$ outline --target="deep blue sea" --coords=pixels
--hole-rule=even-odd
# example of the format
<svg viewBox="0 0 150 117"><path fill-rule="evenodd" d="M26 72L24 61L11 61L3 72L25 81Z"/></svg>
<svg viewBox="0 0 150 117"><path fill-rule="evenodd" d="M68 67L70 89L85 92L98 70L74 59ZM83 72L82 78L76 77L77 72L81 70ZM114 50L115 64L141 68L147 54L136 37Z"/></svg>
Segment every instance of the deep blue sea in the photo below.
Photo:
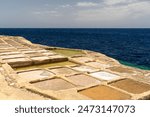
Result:
<svg viewBox="0 0 150 117"><path fill-rule="evenodd" d="M35 43L38 43L51 46L56 46L74 48L91 50L103 53L120 61L121 63L146 69L150 69L150 29L0 29L0 35L5 35L22 36Z"/></svg>

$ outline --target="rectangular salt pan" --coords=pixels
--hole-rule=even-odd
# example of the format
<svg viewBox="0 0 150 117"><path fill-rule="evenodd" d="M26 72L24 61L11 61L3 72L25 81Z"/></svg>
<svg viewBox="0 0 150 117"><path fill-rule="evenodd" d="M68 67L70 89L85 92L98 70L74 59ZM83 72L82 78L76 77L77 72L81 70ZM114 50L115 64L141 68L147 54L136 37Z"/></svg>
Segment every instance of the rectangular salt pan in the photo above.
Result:
<svg viewBox="0 0 150 117"><path fill-rule="evenodd" d="M79 92L79 93L88 97L95 100L124 100L129 99L132 97L129 95L114 89L107 86L97 86L95 87L94 87L80 91Z"/></svg>
<svg viewBox="0 0 150 117"><path fill-rule="evenodd" d="M75 86L68 82L62 79L60 79L56 78L56 79L47 80L35 83L33 83L34 86L39 88L43 90L55 90L55 91L68 89L72 88L76 87Z"/></svg>
<svg viewBox="0 0 150 117"><path fill-rule="evenodd" d="M71 58L74 60L78 62L85 63L86 62L93 61L93 59L88 57L74 57L76 58Z"/></svg>
<svg viewBox="0 0 150 117"><path fill-rule="evenodd" d="M100 81L97 80L92 77L88 76L89 75L87 75L81 74L77 75L66 77L70 80L75 84L81 86L87 86L91 85L100 84Z"/></svg>
<svg viewBox="0 0 150 117"><path fill-rule="evenodd" d="M38 79L47 78L54 75L54 74L48 71L44 70L31 70L33 71L29 71L19 72L18 74L21 78L26 79L35 79L33 80Z"/></svg>
<svg viewBox="0 0 150 117"><path fill-rule="evenodd" d="M98 62L89 62L85 64L95 68L105 68L110 67L110 65Z"/></svg>
<svg viewBox="0 0 150 117"><path fill-rule="evenodd" d="M97 69L87 66L75 66L77 67L73 67L72 69L83 72L93 72L97 70Z"/></svg>
<svg viewBox="0 0 150 117"><path fill-rule="evenodd" d="M78 73L78 72L75 71L71 69L63 67L59 68L51 69L49 70L57 75L70 75Z"/></svg>
<svg viewBox="0 0 150 117"><path fill-rule="evenodd" d="M140 82L132 80L133 79L126 79L118 81L110 84L112 85L110 86L113 86L121 89L131 93L138 94L143 93L147 91L150 91L150 85Z"/></svg>
<svg viewBox="0 0 150 117"><path fill-rule="evenodd" d="M93 72L95 73L91 73L90 75L96 78L103 80L111 80L118 79L120 77L117 75L106 72Z"/></svg>

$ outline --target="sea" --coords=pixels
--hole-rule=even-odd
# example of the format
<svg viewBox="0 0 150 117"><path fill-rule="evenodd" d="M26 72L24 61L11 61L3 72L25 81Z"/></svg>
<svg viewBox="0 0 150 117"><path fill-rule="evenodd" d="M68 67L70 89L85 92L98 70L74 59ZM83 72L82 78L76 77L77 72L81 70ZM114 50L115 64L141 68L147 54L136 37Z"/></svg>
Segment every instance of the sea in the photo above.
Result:
<svg viewBox="0 0 150 117"><path fill-rule="evenodd" d="M125 65L147 70L150 70L150 29L132 29L134 28L129 29L125 29L101 28L95 28L97 29L91 28L78 28L45 28L1 28L0 31L0 35L1 35L22 36L34 43L36 43L51 46L56 46L70 48L81 49L85 49L94 51L102 53L106 55L115 59L119 60L119 62Z"/></svg>

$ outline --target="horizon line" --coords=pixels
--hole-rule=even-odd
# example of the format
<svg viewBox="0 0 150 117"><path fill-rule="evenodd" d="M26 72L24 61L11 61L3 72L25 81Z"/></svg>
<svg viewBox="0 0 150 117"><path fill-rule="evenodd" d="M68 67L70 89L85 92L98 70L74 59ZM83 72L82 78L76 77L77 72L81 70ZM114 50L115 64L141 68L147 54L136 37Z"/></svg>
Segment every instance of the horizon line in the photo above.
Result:
<svg viewBox="0 0 150 117"><path fill-rule="evenodd" d="M1 27L0 28L1 29L150 29L150 27L106 27L108 28L104 27L94 27L96 28L92 27L48 27L50 28L46 27L24 27L26 28L22 27L12 27L8 28L4 27L5 28Z"/></svg>

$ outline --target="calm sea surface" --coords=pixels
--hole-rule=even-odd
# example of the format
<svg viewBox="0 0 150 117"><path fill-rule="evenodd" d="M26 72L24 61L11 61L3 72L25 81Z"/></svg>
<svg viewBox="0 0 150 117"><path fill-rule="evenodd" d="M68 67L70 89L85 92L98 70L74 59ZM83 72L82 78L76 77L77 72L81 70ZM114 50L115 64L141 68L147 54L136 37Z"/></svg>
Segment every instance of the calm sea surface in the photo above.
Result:
<svg viewBox="0 0 150 117"><path fill-rule="evenodd" d="M150 71L150 29L0 29L0 35L5 35L22 36L35 43L38 43L51 46L56 46L73 48L86 49L95 51L103 53L118 60L122 63L128 65L138 67L145 69L149 69Z"/></svg>

